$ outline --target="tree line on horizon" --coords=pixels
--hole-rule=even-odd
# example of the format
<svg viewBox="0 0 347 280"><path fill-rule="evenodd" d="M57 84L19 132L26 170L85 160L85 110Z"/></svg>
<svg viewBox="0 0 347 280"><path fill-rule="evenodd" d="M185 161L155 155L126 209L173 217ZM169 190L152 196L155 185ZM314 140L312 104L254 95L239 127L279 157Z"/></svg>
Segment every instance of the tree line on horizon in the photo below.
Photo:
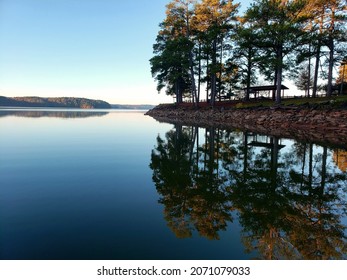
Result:
<svg viewBox="0 0 347 280"><path fill-rule="evenodd" d="M92 109L96 108L101 109L110 109L111 105L104 101L100 100L96 100L84 98L68 97L50 97L46 98L33 96L29 97L11 97L13 98L8 97L0 96L0 106L26 107L50 107L71 108Z"/></svg>
<svg viewBox="0 0 347 280"><path fill-rule="evenodd" d="M243 99L249 100L251 91L250 87L256 84L260 77L275 88L272 98L279 104L281 100L281 90L283 79L287 77L293 79L298 88L305 91L307 96L316 97L319 90L318 80L323 77L327 82L325 88L327 96L331 96L334 89L334 73L336 66L341 65L337 82L345 83L347 78L342 75L347 57L347 33L347 0L255 0L242 16L238 14L240 4L230 0L174 0L166 5L166 18L159 25L160 29L153 47L154 56L150 60L152 75L157 82L158 93L165 88L166 94L175 96L177 103L181 103L185 97L189 97L196 105L204 98L214 105L218 97L229 97L245 88ZM206 89L206 96L203 96L203 89Z"/></svg>

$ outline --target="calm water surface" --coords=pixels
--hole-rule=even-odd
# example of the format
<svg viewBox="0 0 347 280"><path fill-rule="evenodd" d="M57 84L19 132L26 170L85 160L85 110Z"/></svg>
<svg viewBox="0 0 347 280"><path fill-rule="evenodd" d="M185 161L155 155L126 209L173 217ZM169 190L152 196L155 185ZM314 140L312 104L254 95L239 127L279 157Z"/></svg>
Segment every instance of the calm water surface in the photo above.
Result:
<svg viewBox="0 0 347 280"><path fill-rule="evenodd" d="M210 128L202 128L159 123L137 111L7 110L1 109L0 117L0 259L297 259L346 259L346 225L347 151L343 149L254 134Z"/></svg>

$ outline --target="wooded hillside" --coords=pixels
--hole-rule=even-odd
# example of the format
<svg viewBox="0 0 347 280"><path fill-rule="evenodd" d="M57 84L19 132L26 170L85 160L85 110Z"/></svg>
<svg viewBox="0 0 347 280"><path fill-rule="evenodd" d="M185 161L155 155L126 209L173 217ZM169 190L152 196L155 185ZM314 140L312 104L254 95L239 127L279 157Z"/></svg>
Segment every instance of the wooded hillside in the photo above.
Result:
<svg viewBox="0 0 347 280"><path fill-rule="evenodd" d="M0 96L0 106L25 107L54 107L73 108L92 109L96 108L103 109L107 109L112 108L110 104L104 101L100 100L95 100L83 98L62 97L56 98L29 97L15 97L11 98Z"/></svg>

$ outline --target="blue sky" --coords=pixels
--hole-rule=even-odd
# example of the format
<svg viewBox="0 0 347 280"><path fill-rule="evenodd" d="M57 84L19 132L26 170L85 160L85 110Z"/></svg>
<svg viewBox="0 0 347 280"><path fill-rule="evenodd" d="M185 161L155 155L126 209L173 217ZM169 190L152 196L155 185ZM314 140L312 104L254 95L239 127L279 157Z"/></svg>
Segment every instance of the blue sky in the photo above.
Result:
<svg viewBox="0 0 347 280"><path fill-rule="evenodd" d="M156 84L151 76L149 60L152 56L152 47L159 29L158 24L165 18L165 6L169 0L63 0L0 0L0 95L7 96L31 96L54 97L65 96L82 97L105 100L111 103L132 104L155 104L172 101L172 97L167 97L163 91L159 96L156 91ZM248 6L249 1L234 1L242 3L243 7Z"/></svg>

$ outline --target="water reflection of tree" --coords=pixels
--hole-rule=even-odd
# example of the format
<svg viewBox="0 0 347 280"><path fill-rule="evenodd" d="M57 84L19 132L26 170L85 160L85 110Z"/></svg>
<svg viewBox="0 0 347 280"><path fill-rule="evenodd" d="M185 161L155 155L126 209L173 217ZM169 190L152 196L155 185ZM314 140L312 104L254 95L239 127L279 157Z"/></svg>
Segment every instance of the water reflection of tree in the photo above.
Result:
<svg viewBox="0 0 347 280"><path fill-rule="evenodd" d="M189 217L190 211L188 202L192 186L190 153L191 149L191 136L187 130L183 130L181 126L175 126L177 128L166 133L166 142L159 135L157 138L157 147L152 153L150 166L153 171L153 178L158 192L161 196L159 202L165 205L164 214L169 226L175 233L179 237L187 237L191 236L192 228L190 224Z"/></svg>
<svg viewBox="0 0 347 280"><path fill-rule="evenodd" d="M346 191L346 174L340 173L336 173L332 167L327 163L328 151L328 147L320 147L321 152L314 154L314 150L319 149L311 144L297 144L293 146L293 152L297 154L296 160L301 162L301 171L294 168L289 169L289 175L287 184L289 188L288 196L291 200L297 214L290 220L293 228L289 234L291 241L300 252L304 259L340 259L345 257L347 252L345 232L346 228L341 222L341 217L346 208L346 202L342 196L342 192ZM289 165L292 160L288 160Z"/></svg>
<svg viewBox="0 0 347 280"><path fill-rule="evenodd" d="M0 113L0 117L12 116L30 118L52 117L55 118L80 118L97 117L101 117L106 115L110 113L108 112L94 111L72 110L63 110L65 109L60 110L56 109L57 110L38 110L32 109L34 110L1 110Z"/></svg>
<svg viewBox="0 0 347 280"><path fill-rule="evenodd" d="M192 201L192 210L191 217L194 225L200 234L209 238L210 239L219 239L218 231L225 230L227 226L227 222L231 221L231 216L230 211L231 207L228 195L225 189L227 180L225 172L220 167L220 163L222 159L221 147L226 146L221 137L221 131L218 129L211 128L205 130L205 143L197 149L197 153L203 156L197 157L197 163L193 173L195 187L193 192Z"/></svg>
<svg viewBox="0 0 347 280"><path fill-rule="evenodd" d="M220 230L226 229L227 222L231 220L230 207L226 191L222 188L224 178L216 171L219 159L215 153L216 137L214 133L207 137L204 145L198 149L194 150L194 144L199 141L197 136L198 128L187 129L177 125L175 130L172 130L166 133L166 142L159 135L157 138L157 145L156 149L152 151L152 158L150 166L153 170L153 178L158 192L161 196L159 202L164 204L164 214L169 226L175 233L179 237L190 237L195 228L201 235L211 239L218 239Z"/></svg>
<svg viewBox="0 0 347 280"><path fill-rule="evenodd" d="M269 259L277 258L295 259L299 258L310 259L341 259L346 257L346 239L344 233L346 228L341 222L342 211L346 211L346 202L341 193L346 183L346 174L337 174L327 164L327 157L328 151L326 147L322 148L322 153L314 154L312 144L295 145L293 150L282 156L278 152L278 139L273 138L271 148L262 150L254 156L250 162L245 166L242 174L236 171L230 171L235 179L235 183L232 188L231 199L234 205L240 212L240 222L243 227L243 241L248 251L257 250L262 258ZM243 150L248 150L246 141ZM284 160L279 164L278 159ZM239 153L243 156L248 153Z"/></svg>
<svg viewBox="0 0 347 280"><path fill-rule="evenodd" d="M235 180L232 186L232 191L230 197L234 206L240 212L239 219L240 223L243 227L242 239L247 250L250 251L257 250L262 257L267 259L280 258L295 258L297 253L285 237L284 233L290 229L290 224L286 218L292 211L287 197L283 193L283 184L285 176L285 170L282 163L278 163L279 155L279 139L275 138L271 138L270 143L256 153L254 151L255 147L250 146L247 140L247 133L244 138L244 146L239 148L239 159L241 167L243 164L242 172L235 170L231 170L230 173Z"/></svg>
<svg viewBox="0 0 347 280"><path fill-rule="evenodd" d="M325 259L329 258L336 259L346 258L346 247L345 226L340 220L347 208L343 192L347 181L345 173L338 172L332 167L328 147L319 148L310 144L295 144L284 152L279 139L270 136L266 143L254 142L252 133L228 132L220 129L210 128L203 130L196 127L184 127L178 125L165 135L165 140L158 136L157 146L152 152L151 168L153 169L153 178L160 196L160 201L164 206L165 217L169 226L178 237L190 237L195 229L201 235L210 239L219 239L219 231L227 229L227 223L232 221L232 212L237 211L242 229L242 240L247 251L257 251L260 258L269 259Z"/></svg>

